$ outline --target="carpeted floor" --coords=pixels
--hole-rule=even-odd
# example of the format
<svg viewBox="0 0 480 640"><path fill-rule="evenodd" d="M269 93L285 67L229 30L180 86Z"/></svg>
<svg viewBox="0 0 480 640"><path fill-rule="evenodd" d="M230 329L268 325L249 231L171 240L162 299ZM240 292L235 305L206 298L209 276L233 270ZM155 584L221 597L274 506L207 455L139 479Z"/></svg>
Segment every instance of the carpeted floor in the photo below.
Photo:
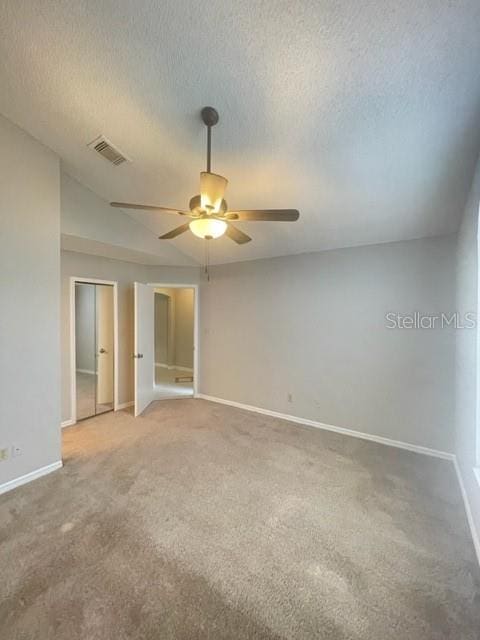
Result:
<svg viewBox="0 0 480 640"><path fill-rule="evenodd" d="M455 475L451 463L198 400L173 400L158 403L136 420L126 411L100 416L64 431L64 469L0 497L1 538L0 637L6 640L289 639L368 640L477 640L480 636L480 577Z"/></svg>

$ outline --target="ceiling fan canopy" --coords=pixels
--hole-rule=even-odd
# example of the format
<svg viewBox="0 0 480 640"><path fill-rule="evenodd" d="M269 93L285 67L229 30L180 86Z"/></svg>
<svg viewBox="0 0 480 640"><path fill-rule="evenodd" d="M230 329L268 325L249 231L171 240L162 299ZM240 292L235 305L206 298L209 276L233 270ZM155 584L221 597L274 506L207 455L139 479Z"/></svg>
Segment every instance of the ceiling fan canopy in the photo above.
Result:
<svg viewBox="0 0 480 640"><path fill-rule="evenodd" d="M228 182L226 178L211 171L211 130L219 121L218 112L212 107L204 107L201 112L202 119L207 128L207 170L200 173L200 194L192 197L189 204L189 211L180 209L150 205L119 202L111 202L111 206L122 208L172 213L188 217L192 219L158 238L164 240L170 240L189 230L197 237L208 240L218 238L225 235L238 244L243 244L252 240L249 236L232 224L232 221L269 221L274 222L299 220L299 212L295 209L265 210L241 210L229 211L224 197Z"/></svg>

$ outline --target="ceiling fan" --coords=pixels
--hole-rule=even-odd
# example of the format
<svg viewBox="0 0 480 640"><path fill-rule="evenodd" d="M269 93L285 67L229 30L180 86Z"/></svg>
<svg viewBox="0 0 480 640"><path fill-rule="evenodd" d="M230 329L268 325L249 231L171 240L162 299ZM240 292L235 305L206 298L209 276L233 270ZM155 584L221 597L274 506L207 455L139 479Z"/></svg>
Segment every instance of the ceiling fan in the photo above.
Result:
<svg viewBox="0 0 480 640"><path fill-rule="evenodd" d="M189 204L190 211L168 207L120 202L111 202L111 206L115 207L160 212L174 213L189 218L190 220L159 237L162 240L170 240L189 230L197 237L208 240L220 237L224 234L238 244L243 244L252 240L249 236L232 224L232 221L271 221L296 221L299 217L299 210L291 209L269 210L239 210L229 211L224 196L228 181L225 177L211 172L211 128L219 122L218 112L212 107L204 107L201 112L202 119L207 128L207 170L200 173L200 194L192 197Z"/></svg>

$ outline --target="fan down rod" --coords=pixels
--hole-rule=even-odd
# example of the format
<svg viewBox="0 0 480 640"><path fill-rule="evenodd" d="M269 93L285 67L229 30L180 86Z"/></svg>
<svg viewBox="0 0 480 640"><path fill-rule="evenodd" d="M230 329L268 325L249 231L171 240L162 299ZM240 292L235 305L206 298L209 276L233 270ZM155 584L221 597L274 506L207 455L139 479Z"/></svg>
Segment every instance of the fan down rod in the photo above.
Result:
<svg viewBox="0 0 480 640"><path fill-rule="evenodd" d="M217 124L219 120L219 115L216 109L212 107L207 106L202 109L201 114L202 120L207 127L207 172L211 174L211 128Z"/></svg>

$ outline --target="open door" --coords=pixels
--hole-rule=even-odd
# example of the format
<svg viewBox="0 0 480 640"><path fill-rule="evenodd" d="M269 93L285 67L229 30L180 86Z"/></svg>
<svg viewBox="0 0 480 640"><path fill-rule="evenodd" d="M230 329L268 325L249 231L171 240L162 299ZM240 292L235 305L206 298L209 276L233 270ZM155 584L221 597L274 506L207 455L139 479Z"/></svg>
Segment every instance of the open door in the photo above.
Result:
<svg viewBox="0 0 480 640"><path fill-rule="evenodd" d="M155 400L155 372L154 353L155 349L154 340L154 287L134 282L134 324L135 392L134 397L135 401L134 412L135 416L140 415L151 402Z"/></svg>

